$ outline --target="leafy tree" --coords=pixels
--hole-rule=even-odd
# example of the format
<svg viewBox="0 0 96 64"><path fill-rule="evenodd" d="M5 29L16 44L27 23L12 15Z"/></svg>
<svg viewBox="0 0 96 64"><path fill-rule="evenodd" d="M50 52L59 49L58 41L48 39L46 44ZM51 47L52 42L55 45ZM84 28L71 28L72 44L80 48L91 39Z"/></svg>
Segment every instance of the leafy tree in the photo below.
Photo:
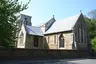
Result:
<svg viewBox="0 0 96 64"><path fill-rule="evenodd" d="M89 12L88 15L90 18L90 19L86 17L85 18L85 19L88 24L88 30L90 35L92 46L93 49L96 50L96 10L93 10Z"/></svg>
<svg viewBox="0 0 96 64"><path fill-rule="evenodd" d="M85 17L85 19L88 24L88 29L90 36L91 40L92 39L96 36L96 27L95 29L96 25L96 20L88 19L90 18Z"/></svg>
<svg viewBox="0 0 96 64"><path fill-rule="evenodd" d="M94 37L91 42L92 42L92 50L93 48L96 52L96 37Z"/></svg>
<svg viewBox="0 0 96 64"><path fill-rule="evenodd" d="M17 14L22 11L28 8L28 4L29 2L25 4L21 4L23 3L21 2L22 3L18 2L18 0L0 0L0 47L6 47L6 48L14 46L16 39L16 32L17 30L16 25L16 21L18 17Z"/></svg>
<svg viewBox="0 0 96 64"><path fill-rule="evenodd" d="M88 16L92 19L96 19L96 9L93 10L92 9L89 13L88 11Z"/></svg>

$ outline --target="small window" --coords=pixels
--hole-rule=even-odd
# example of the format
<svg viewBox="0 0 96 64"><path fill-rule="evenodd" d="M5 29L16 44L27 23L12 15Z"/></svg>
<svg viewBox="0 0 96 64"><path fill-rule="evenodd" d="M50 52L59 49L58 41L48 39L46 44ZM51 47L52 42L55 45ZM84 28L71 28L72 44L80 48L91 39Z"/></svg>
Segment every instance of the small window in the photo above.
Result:
<svg viewBox="0 0 96 64"><path fill-rule="evenodd" d="M85 43L85 32L83 28L83 43Z"/></svg>
<svg viewBox="0 0 96 64"><path fill-rule="evenodd" d="M38 42L39 38L36 36L34 36L34 47L38 47Z"/></svg>
<svg viewBox="0 0 96 64"><path fill-rule="evenodd" d="M75 38L76 42L78 42L78 33L79 31L78 30L79 28L76 29L76 35L75 33L76 37Z"/></svg>
<svg viewBox="0 0 96 64"><path fill-rule="evenodd" d="M83 43L83 29L81 27L81 43Z"/></svg>
<svg viewBox="0 0 96 64"><path fill-rule="evenodd" d="M77 33L77 42L80 43L80 32L78 31L80 31L78 26Z"/></svg>
<svg viewBox="0 0 96 64"><path fill-rule="evenodd" d="M81 28L79 28L79 43L81 43L81 35L82 31L81 33Z"/></svg>

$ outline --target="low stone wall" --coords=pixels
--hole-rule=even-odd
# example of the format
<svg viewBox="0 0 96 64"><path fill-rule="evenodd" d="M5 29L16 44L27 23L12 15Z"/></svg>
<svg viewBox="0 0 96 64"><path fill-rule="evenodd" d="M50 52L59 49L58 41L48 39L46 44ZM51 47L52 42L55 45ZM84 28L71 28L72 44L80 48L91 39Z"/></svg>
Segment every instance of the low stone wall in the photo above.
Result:
<svg viewBox="0 0 96 64"><path fill-rule="evenodd" d="M73 58L86 57L90 55L88 52L89 51L85 51L71 50L57 50L53 49L49 50L45 49L47 50L43 49L22 49L16 48L10 49L6 49L2 48L4 49L0 49L0 59L53 59L66 58Z"/></svg>

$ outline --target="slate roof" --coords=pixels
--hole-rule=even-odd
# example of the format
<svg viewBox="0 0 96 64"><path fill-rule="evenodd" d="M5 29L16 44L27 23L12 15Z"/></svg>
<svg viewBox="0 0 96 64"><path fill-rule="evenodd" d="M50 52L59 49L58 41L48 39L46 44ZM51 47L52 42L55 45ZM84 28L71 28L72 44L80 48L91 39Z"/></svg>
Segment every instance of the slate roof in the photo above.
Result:
<svg viewBox="0 0 96 64"><path fill-rule="evenodd" d="M55 21L55 19L53 18L49 20L45 25L46 25L45 30L46 31L50 28Z"/></svg>
<svg viewBox="0 0 96 64"><path fill-rule="evenodd" d="M81 13L75 16L70 17L62 20L56 20L53 24L49 29L50 30L48 30L43 34L47 34L59 32L72 30L72 29L77 21L81 14Z"/></svg>
<svg viewBox="0 0 96 64"><path fill-rule="evenodd" d="M41 27L45 25L48 27L56 21L54 17L54 14L53 16L49 21L45 22L38 26L39 27ZM45 31L46 31L46 30L45 29Z"/></svg>
<svg viewBox="0 0 96 64"><path fill-rule="evenodd" d="M44 36L42 31L41 28L38 27L25 25L26 32L31 35L42 36Z"/></svg>
<svg viewBox="0 0 96 64"><path fill-rule="evenodd" d="M47 26L45 28L45 31L47 31L55 21L56 21L54 17L52 18L48 21L44 23L37 27Z"/></svg>

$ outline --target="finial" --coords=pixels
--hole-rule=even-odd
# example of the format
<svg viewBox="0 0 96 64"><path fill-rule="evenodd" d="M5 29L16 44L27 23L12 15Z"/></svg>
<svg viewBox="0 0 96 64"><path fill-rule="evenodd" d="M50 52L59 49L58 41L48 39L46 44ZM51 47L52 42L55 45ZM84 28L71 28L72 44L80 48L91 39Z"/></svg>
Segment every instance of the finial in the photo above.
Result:
<svg viewBox="0 0 96 64"><path fill-rule="evenodd" d="M80 13L82 13L82 10L80 10Z"/></svg>
<svg viewBox="0 0 96 64"><path fill-rule="evenodd" d="M54 19L54 14L53 17Z"/></svg>

